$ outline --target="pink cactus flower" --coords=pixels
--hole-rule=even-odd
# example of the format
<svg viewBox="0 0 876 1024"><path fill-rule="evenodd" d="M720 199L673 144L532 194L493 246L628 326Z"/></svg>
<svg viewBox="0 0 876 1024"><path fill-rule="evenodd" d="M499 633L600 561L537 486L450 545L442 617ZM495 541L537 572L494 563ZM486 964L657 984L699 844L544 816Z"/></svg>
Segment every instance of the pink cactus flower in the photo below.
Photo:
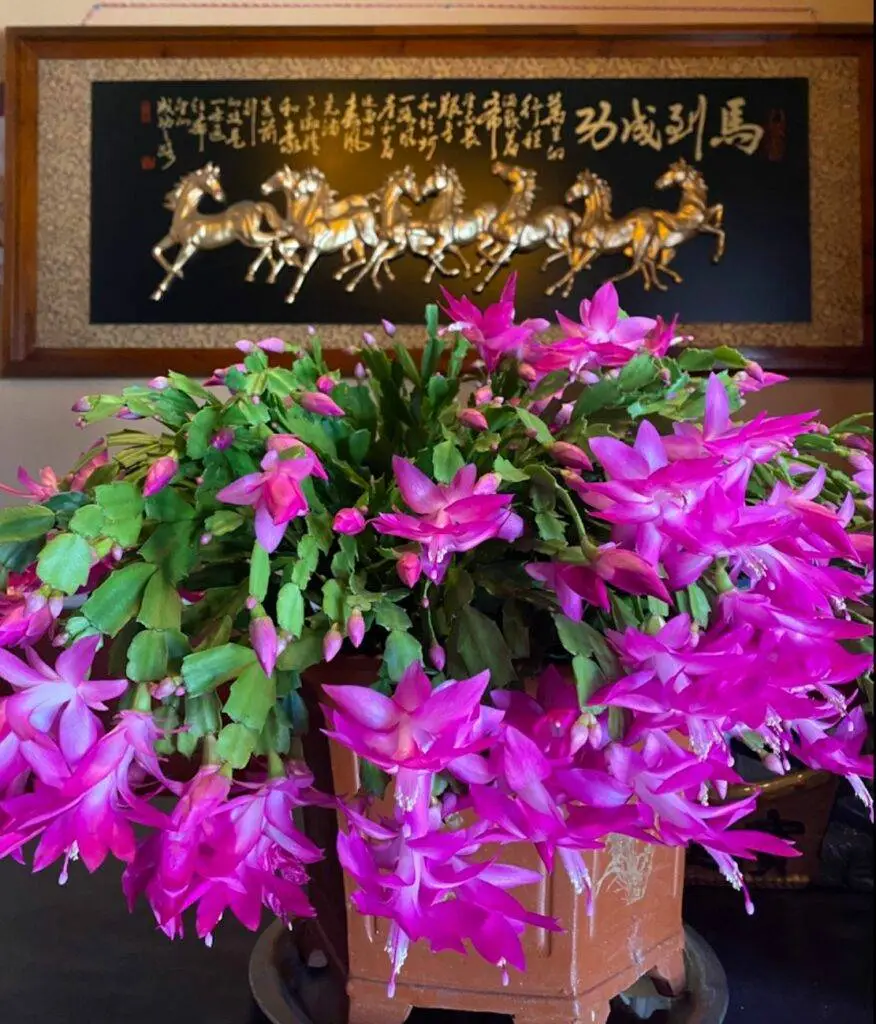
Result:
<svg viewBox="0 0 876 1024"><path fill-rule="evenodd" d="M153 462L146 475L143 487L143 496L148 498L158 493L168 485L176 474L179 468L179 461L175 453L162 457Z"/></svg>
<svg viewBox="0 0 876 1024"><path fill-rule="evenodd" d="M362 512L356 508L345 508L338 511L333 519L332 528L335 532L346 535L356 535L362 532L366 526L366 521Z"/></svg>

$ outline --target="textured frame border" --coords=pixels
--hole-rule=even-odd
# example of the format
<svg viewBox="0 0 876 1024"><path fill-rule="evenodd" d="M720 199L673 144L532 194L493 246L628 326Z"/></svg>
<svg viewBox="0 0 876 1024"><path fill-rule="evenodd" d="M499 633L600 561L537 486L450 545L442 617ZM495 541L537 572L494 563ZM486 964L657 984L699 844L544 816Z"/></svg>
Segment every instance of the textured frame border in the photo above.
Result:
<svg viewBox="0 0 876 1024"><path fill-rule="evenodd" d="M872 99L864 84L873 78L867 32L853 31L824 34L809 31L690 33L644 31L616 37L552 30L526 38L520 31L401 30L357 31L352 37L326 31L273 34L218 31L194 38L191 32L45 32L11 31L9 42L11 141L7 193L10 269L4 305L3 375L28 376L130 374L164 371L170 353L179 369L210 370L224 353L213 344L218 328L230 338L255 332L288 334L299 325L91 325L88 321L89 265L90 146L82 141L81 125L90 123L91 82L103 80L407 77L536 78L573 77L806 77L810 83L810 121L817 128L810 141L813 320L811 324L686 324L701 345L732 344L771 368L832 375L863 375L872 369L872 295L869 267L872 257L872 199L869 139L860 138L860 161L846 140L872 132ZM347 366L346 347L359 338L362 327L322 324L324 343L338 365ZM400 327L397 339L415 349L423 336L417 327ZM840 143L849 158L833 164ZM30 179L21 176L29 156L32 162ZM853 230L839 233L834 226L844 220ZM32 224L31 243L21 229Z"/></svg>

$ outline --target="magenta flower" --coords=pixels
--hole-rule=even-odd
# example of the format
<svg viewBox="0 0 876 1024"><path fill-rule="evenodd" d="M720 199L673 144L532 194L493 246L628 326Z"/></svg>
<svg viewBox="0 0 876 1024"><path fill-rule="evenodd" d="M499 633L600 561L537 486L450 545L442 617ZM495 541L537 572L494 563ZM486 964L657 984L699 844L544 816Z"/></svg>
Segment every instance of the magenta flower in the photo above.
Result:
<svg viewBox="0 0 876 1024"><path fill-rule="evenodd" d="M127 679L105 680L89 680L92 663L100 641L100 636L89 636L77 641L59 656L53 670L31 649L27 650L28 665L7 651L0 649L0 676L19 691L7 699L5 710L8 723L19 739L52 744L56 734L58 745L69 765L73 768L94 745L101 732L100 722L92 710L106 711L105 701L121 696L129 685Z"/></svg>
<svg viewBox="0 0 876 1024"><path fill-rule="evenodd" d="M218 501L240 505L251 505L255 507L255 532L258 543L270 554L279 546L289 522L295 517L305 515L309 507L300 483L309 476L316 476L326 480L325 471L314 454L295 438L284 434L270 438L269 448L261 463L262 472L246 475L219 491L216 496ZM292 451L292 458L281 458L280 451Z"/></svg>
<svg viewBox="0 0 876 1024"><path fill-rule="evenodd" d="M527 345L536 334L546 329L549 325L547 321L539 318L526 320L519 324L515 324L515 296L517 276L515 271L509 275L503 288L499 301L482 312L468 297L456 298L443 288L441 289L445 304L445 311L452 321L447 330L459 331L476 349L484 361L488 373L492 373L506 355L511 355L521 359Z"/></svg>
<svg viewBox="0 0 876 1024"><path fill-rule="evenodd" d="M532 563L525 566L527 574L554 590L564 614L575 621L581 620L584 601L608 611L610 606L607 583L619 590L636 595L651 595L669 603L670 596L655 569L636 553L622 549L613 544L606 544L598 549L588 566L558 562Z"/></svg>
<svg viewBox="0 0 876 1024"><path fill-rule="evenodd" d="M12 729L7 719L7 706L12 697L0 696L0 801L18 795L24 791L32 775L45 787L59 787L70 774L70 769L63 755L53 741L47 737L41 737L37 740L22 740ZM5 826L0 832L0 838L5 830Z"/></svg>
<svg viewBox="0 0 876 1024"><path fill-rule="evenodd" d="M143 496L148 498L156 494L169 484L178 471L179 465L178 458L174 453L160 458L153 462L146 475L143 487Z"/></svg>
<svg viewBox="0 0 876 1024"><path fill-rule="evenodd" d="M873 755L861 755L860 750L867 738L868 728L863 709L859 706L851 711L830 733L816 721L804 719L791 723L797 741L791 745L791 751L797 758L812 769L826 771L845 776L869 811L871 822L873 821L873 798L860 776L872 779L874 772Z"/></svg>
<svg viewBox="0 0 876 1024"><path fill-rule="evenodd" d="M33 871L40 871L63 855L66 859L60 880L65 881L69 861L80 856L89 872L96 870L110 853L123 862L132 861L135 851L134 823L162 828L166 818L133 790L133 783L142 783L143 773L172 790L178 787L164 776L153 748L161 733L149 715L126 710L119 717L119 724L95 743L82 759L73 773L58 788L45 788L8 799L1 806L9 820L0 839L0 858L15 852L31 839L41 837L33 859Z"/></svg>
<svg viewBox="0 0 876 1024"><path fill-rule="evenodd" d="M488 684L489 671L465 680L448 680L433 690L421 664L414 663L405 671L392 698L362 686L324 686L323 692L333 706L325 708L329 736L397 777L396 799L403 806L409 804L418 783L416 776L445 769L457 759L486 747L502 713L482 706L480 702Z"/></svg>
<svg viewBox="0 0 876 1024"><path fill-rule="evenodd" d="M791 450L797 437L811 429L810 422L816 413L812 412L780 417L768 417L762 412L748 422L734 425L730 417L728 394L718 375L711 374L706 389L704 420L702 428L689 423L673 424L674 436L664 438L664 447L671 459L695 459L705 456L715 456L731 463L739 459L748 459L757 463L768 462L780 452Z"/></svg>
<svg viewBox="0 0 876 1024"><path fill-rule="evenodd" d="M333 519L332 528L335 532L347 535L355 535L360 533L365 529L366 523L364 516L360 510L356 508L345 508L338 511Z"/></svg>
<svg viewBox="0 0 876 1024"><path fill-rule="evenodd" d="M873 512L874 484L874 467L871 458L863 452L852 452L849 456L849 461L856 471L853 477L854 481L865 495L864 505Z"/></svg>
<svg viewBox="0 0 876 1024"><path fill-rule="evenodd" d="M38 503L45 501L59 493L58 477L52 467L44 467L40 471L38 480L33 478L24 467L18 466L17 477L22 489L17 489L0 482L0 491L14 496L27 498Z"/></svg>
<svg viewBox="0 0 876 1024"><path fill-rule="evenodd" d="M420 542L422 570L433 582L440 583L448 569L451 553L470 550L487 540L497 538L509 541L517 538L523 530L522 519L510 510L512 496L496 494L501 479L495 474L488 474L478 479L476 467L470 464L461 468L449 485L440 485L433 482L407 460L393 456L393 469L402 497L417 516L397 512L380 514L373 521L373 526L379 532Z"/></svg>
<svg viewBox="0 0 876 1024"><path fill-rule="evenodd" d="M344 410L326 394L319 391L302 393L298 397L298 401L301 407L310 412L320 416L341 417L345 415Z"/></svg>
<svg viewBox="0 0 876 1024"><path fill-rule="evenodd" d="M302 888L307 878L304 865L321 860L322 853L293 826L293 812L302 805L327 804L327 800L312 790L312 776L298 764L290 764L287 776L249 785L241 796L230 796L231 782L214 767L202 768L183 793L166 828L148 837L139 847L123 878L123 887L131 909L140 893L146 896L161 930L171 938L183 935L183 913L196 905L196 932L210 946L214 930L228 908L250 931L258 929L263 905L286 922L314 914Z"/></svg>
<svg viewBox="0 0 876 1024"><path fill-rule="evenodd" d="M330 395L333 390L337 387L338 383L331 375L323 374L318 378L316 383L318 391Z"/></svg>
<svg viewBox="0 0 876 1024"><path fill-rule="evenodd" d="M62 610L64 600L60 597L48 597L42 591L42 584L36 575L35 569L31 567L19 574L9 573L5 592L0 594L0 648L16 646L29 647L53 628Z"/></svg>
<svg viewBox="0 0 876 1024"><path fill-rule="evenodd" d="M745 370L740 371L733 376L734 383L741 394L753 393L789 380L785 376L765 370L755 361L749 360Z"/></svg>

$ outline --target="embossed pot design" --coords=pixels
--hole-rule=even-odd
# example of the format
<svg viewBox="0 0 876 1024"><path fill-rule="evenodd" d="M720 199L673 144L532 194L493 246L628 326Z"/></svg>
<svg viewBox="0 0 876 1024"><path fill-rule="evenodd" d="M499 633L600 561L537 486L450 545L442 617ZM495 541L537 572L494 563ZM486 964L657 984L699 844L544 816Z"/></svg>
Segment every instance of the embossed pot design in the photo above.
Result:
<svg viewBox="0 0 876 1024"><path fill-rule="evenodd" d="M602 1024L608 1017L610 1000L647 973L670 993L684 989L684 935L681 916L684 851L644 843L621 836L611 836L605 850L588 852L584 857L595 887L592 916L560 867L552 874L545 873L533 848L522 845L503 850L503 858L542 872L542 881L514 892L529 909L559 917L566 931L558 934L530 928L524 938L527 972L512 971L509 985L502 984L499 970L473 955L464 959L454 952L434 954L420 942L411 947L392 1000L385 995L390 964L385 949L387 925L385 921L359 915L349 901L355 883L343 876L335 853L336 818L324 811L308 811L305 822L309 834L327 851L327 859L313 877L312 896L319 915L320 939L331 946L332 959L346 964L350 1024L403 1024L413 1006L512 1014L517 1024ZM375 664L364 658L353 658L322 665L307 674L304 693L312 716L305 752L319 785L340 795L355 792L359 785L358 759L349 751L325 740L317 701L321 685L365 685L375 678Z"/></svg>

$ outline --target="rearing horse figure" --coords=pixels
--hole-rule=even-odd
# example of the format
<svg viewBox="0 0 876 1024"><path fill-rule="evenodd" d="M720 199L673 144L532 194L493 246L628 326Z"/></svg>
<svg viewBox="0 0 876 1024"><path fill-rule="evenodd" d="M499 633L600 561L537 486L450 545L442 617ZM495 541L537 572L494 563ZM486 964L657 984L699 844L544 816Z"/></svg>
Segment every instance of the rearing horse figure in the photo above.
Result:
<svg viewBox="0 0 876 1024"><path fill-rule="evenodd" d="M449 269L444 264L443 257L446 252L456 256L463 266L466 278L470 276L471 268L460 247L468 245L485 235L497 213L495 204L484 204L470 213L464 213L465 190L455 169L440 163L433 170L420 188L420 200L436 197L423 223L417 222L411 224L408 241L411 252L428 259L431 263L423 279L425 283L431 283L436 270L447 276L458 276L459 270L455 268Z"/></svg>
<svg viewBox="0 0 876 1024"><path fill-rule="evenodd" d="M725 252L725 232L723 228L724 208L721 203L708 206L707 195L708 189L702 173L683 159L676 160L655 182L656 188L662 190L675 186L681 188L681 198L678 210L674 212L660 211L660 225L657 238L649 254L652 259L657 261L657 268L671 277L677 284L682 282L681 276L667 265L675 257L678 246L697 234L704 233L716 236L717 242L712 261L717 264Z"/></svg>
<svg viewBox="0 0 876 1024"><path fill-rule="evenodd" d="M412 222L412 210L403 200L408 197L415 203L419 203L420 195L413 169L408 165L400 170L392 172L378 191L375 205L378 211L378 229L379 241L365 265L345 287L351 293L366 276L370 275L374 287L379 291L382 286L377 278L382 268L391 281L395 279L389 263L403 254L409 247L409 235Z"/></svg>
<svg viewBox="0 0 876 1024"><path fill-rule="evenodd" d="M211 214L200 212L197 206L206 194L219 203L225 203L225 195L219 180L220 169L212 162L181 178L175 187L167 193L164 204L173 214L170 230L152 249L152 255L167 274L150 297L156 301L163 298L174 278L183 278L182 267L197 251L218 249L236 242L262 250L255 263L260 263L283 228L282 219L269 202L240 201L220 212ZM165 251L175 246L179 247L172 265L164 256ZM265 222L269 231L262 230Z"/></svg>
<svg viewBox="0 0 876 1024"><path fill-rule="evenodd" d="M537 173L532 170L495 161L490 170L510 186L511 193L505 205L497 214L479 242L478 251L481 258L475 269L477 274L488 261L492 265L485 276L473 289L480 293L516 251L530 251L544 245L554 250L570 254L570 241L573 228L579 219L574 212L562 206L547 207L532 216L531 210L535 195Z"/></svg>

